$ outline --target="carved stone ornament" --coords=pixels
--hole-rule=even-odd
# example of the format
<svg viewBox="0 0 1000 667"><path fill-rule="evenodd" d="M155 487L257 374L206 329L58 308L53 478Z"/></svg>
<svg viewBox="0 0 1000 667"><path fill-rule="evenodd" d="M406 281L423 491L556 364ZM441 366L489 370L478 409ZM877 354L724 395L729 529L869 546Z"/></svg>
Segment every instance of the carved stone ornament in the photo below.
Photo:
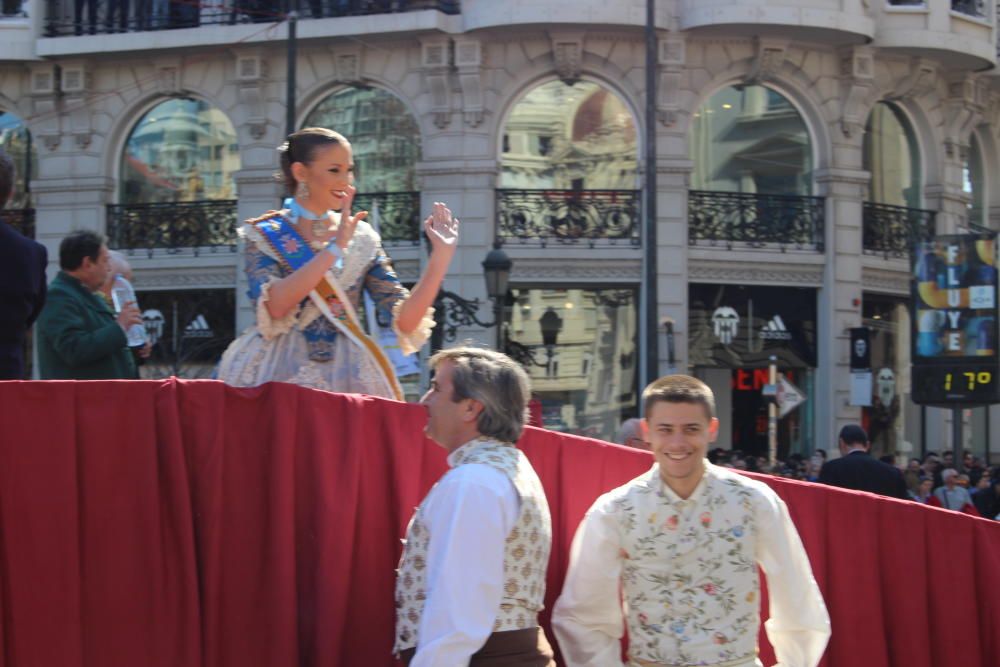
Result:
<svg viewBox="0 0 1000 667"><path fill-rule="evenodd" d="M786 59L788 47L788 42L783 40L763 39L757 36L754 40L755 46L755 54L752 61L750 71L747 76L747 83L760 83L772 80L777 76Z"/></svg>
<svg viewBox="0 0 1000 667"><path fill-rule="evenodd" d="M934 90L937 81L938 69L934 62L926 59L916 57L911 59L908 74L896 82L894 89L884 97L888 100L896 100L915 99L928 94Z"/></svg>
<svg viewBox="0 0 1000 667"><path fill-rule="evenodd" d="M874 80L874 60L870 49L866 47L855 47L844 50L841 54L840 100L841 106L840 124L844 137L855 138L863 131L869 106L868 102L875 89Z"/></svg>
<svg viewBox="0 0 1000 667"><path fill-rule="evenodd" d="M451 88L451 42L446 38L435 37L421 42L421 61L425 79L426 87L431 97L431 112L435 126L442 130L450 124L452 111Z"/></svg>
<svg viewBox="0 0 1000 667"><path fill-rule="evenodd" d="M686 42L683 35L672 35L659 41L659 79L657 89L657 118L665 127L671 127L676 124L680 105L679 95L681 87L686 58Z"/></svg>
<svg viewBox="0 0 1000 667"><path fill-rule="evenodd" d="M458 73L458 81L462 96L462 110L464 123L470 127L477 127L483 122L485 111L481 77L482 73L482 48L479 40L462 39L455 42L455 63Z"/></svg>
<svg viewBox="0 0 1000 667"><path fill-rule="evenodd" d="M583 33L578 31L573 33L550 33L554 65L555 70L559 78L568 85L572 85L580 79L582 72L583 48Z"/></svg>
<svg viewBox="0 0 1000 667"><path fill-rule="evenodd" d="M964 161L967 157L970 136L975 127L983 121L984 103L988 97L988 93L982 82L974 75L969 74L952 80L948 84L949 96L945 101L945 132L944 147L946 155L949 159Z"/></svg>

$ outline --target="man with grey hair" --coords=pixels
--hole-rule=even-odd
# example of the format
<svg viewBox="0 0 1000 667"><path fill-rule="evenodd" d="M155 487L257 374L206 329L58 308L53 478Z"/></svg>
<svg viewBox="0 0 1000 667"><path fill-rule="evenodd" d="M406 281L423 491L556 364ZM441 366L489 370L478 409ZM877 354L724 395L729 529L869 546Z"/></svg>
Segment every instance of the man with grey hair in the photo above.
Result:
<svg viewBox="0 0 1000 667"><path fill-rule="evenodd" d="M108 250L110 269L107 279L98 291L110 308L115 311L114 301L112 295L116 276L120 275L126 279L130 284L134 283L134 275L133 270L125 255L117 250ZM150 356L152 348L152 343L148 339L142 347L131 348L137 369L136 380L140 377L138 373L138 367L143 365ZM139 304L134 304L137 308Z"/></svg>
<svg viewBox="0 0 1000 667"><path fill-rule="evenodd" d="M447 450L450 469L425 497L408 526L396 584L396 635L394 651L409 667L453 666L492 667L517 664L527 667L553 667L552 652L538 623L538 613L543 607L546 571L551 545L551 519L540 480L524 455L515 446L525 424L531 384L525 371L506 355L487 349L461 347L438 352L429 361L434 374L430 389L420 401L429 414L424 433Z"/></svg>
<svg viewBox="0 0 1000 667"><path fill-rule="evenodd" d="M25 237L4 222L0 215L0 380L14 380L25 379L24 349L26 333L41 313L47 294L46 268L48 261L46 248L33 240ZM16 175L13 160L5 153L0 150L0 209L4 208L13 194Z"/></svg>
<svg viewBox="0 0 1000 667"><path fill-rule="evenodd" d="M642 420L639 418L630 418L623 422L619 428L616 438L616 443L635 448L650 451L649 443L645 440L642 428Z"/></svg>
<svg viewBox="0 0 1000 667"><path fill-rule="evenodd" d="M968 490L957 484L959 476L959 474L955 468L947 468L942 473L942 477L943 485L934 490L933 494L945 509L956 511L964 511L967 505L973 505L971 497Z"/></svg>

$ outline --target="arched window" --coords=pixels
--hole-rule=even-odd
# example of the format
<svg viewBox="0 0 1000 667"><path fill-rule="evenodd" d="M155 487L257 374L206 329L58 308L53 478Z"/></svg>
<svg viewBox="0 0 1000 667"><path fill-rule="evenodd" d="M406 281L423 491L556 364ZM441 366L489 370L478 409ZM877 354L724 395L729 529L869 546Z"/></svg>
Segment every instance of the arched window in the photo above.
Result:
<svg viewBox="0 0 1000 667"><path fill-rule="evenodd" d="M400 192L416 190L416 164L420 157L420 132L417 123L403 102L390 92L377 88L348 88L331 94L308 114L302 127L324 127L341 133L351 142L356 168L356 185L360 194L380 192Z"/></svg>
<svg viewBox="0 0 1000 667"><path fill-rule="evenodd" d="M985 173L983 157L979 141L974 132L970 138L968 154L963 170L963 190L971 199L967 206L969 222L981 226L986 226L985 187Z"/></svg>
<svg viewBox="0 0 1000 667"><path fill-rule="evenodd" d="M234 175L240 168L240 154L235 129L225 113L203 101L187 98L168 99L155 106L140 119L130 134L122 157L120 187L120 202L125 205L167 202L190 202L210 200L233 200L236 196Z"/></svg>
<svg viewBox="0 0 1000 667"><path fill-rule="evenodd" d="M911 208L921 208L921 178L919 154L914 133L906 117L893 105L881 102L875 106L868 119L863 144L863 167L872 174L867 198L869 202Z"/></svg>
<svg viewBox="0 0 1000 667"><path fill-rule="evenodd" d="M637 171L637 131L634 118L623 100L611 90L594 82L578 82L569 86L559 80L533 87L517 101L506 120L501 137L501 171L497 196L498 227L496 237L502 243L515 239L522 243L626 242L635 245L639 243L639 197Z"/></svg>
<svg viewBox="0 0 1000 667"><path fill-rule="evenodd" d="M308 114L302 127L324 127L341 133L351 142L355 164L358 194L354 208L370 210L369 221L378 227L384 242L419 242L420 198L417 188L416 166L421 154L421 138L418 124L403 102L393 94L381 88L347 88L329 95Z"/></svg>
<svg viewBox="0 0 1000 667"><path fill-rule="evenodd" d="M691 181L692 190L807 196L812 192L812 151L810 137L804 121L794 106L780 92L761 86L729 86L716 92L694 114L690 138L691 155L694 165Z"/></svg>
<svg viewBox="0 0 1000 667"><path fill-rule="evenodd" d="M11 209L26 209L31 208L30 182L37 177L37 152L32 142L32 137L23 120L14 114L0 110L0 147L14 162L16 173L16 179L11 199L7 207Z"/></svg>
<svg viewBox="0 0 1000 667"><path fill-rule="evenodd" d="M540 84L523 95L509 114L503 132L501 188L584 190L633 190L637 184L637 131L633 117L623 100L609 89L592 82L578 82L570 86L558 81Z"/></svg>

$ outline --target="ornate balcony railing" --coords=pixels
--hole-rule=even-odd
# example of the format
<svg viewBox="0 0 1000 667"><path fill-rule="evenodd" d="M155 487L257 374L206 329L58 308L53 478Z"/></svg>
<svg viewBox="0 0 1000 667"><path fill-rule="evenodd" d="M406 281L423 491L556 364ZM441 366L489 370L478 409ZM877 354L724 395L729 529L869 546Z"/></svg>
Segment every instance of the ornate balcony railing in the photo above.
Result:
<svg viewBox="0 0 1000 667"><path fill-rule="evenodd" d="M264 23L282 21L292 6L291 0L141 0L134 2L127 0L46 0L45 37L73 35L147 31L197 27L201 25L218 25L244 23ZM435 9L447 14L459 14L459 0L298 0L299 19L337 17Z"/></svg>
<svg viewBox="0 0 1000 667"><path fill-rule="evenodd" d="M738 246L756 248L775 246L783 252L792 247L799 249L812 249L818 252L824 252L824 199L820 197L690 190L688 202L689 245L725 246L728 250Z"/></svg>
<svg viewBox="0 0 1000 667"><path fill-rule="evenodd" d="M369 210L369 223L374 224L376 209L379 230L383 243L387 245L418 245L421 235L420 192L378 192L358 194L354 200L353 207L355 211Z"/></svg>
<svg viewBox="0 0 1000 667"><path fill-rule="evenodd" d="M868 254L903 258L908 257L912 247L917 241L930 239L934 236L936 212L928 210L865 202L863 208L863 253Z"/></svg>
<svg viewBox="0 0 1000 667"><path fill-rule="evenodd" d="M31 208L24 208L20 209L4 209L0 210L0 220L9 225L24 236L31 238L35 238L35 209Z"/></svg>
<svg viewBox="0 0 1000 667"><path fill-rule="evenodd" d="M544 247L550 243L566 244L611 245L619 244L640 245L640 190L529 190L497 189L496 202L498 220L497 239L500 243L538 244Z"/></svg>
<svg viewBox="0 0 1000 667"><path fill-rule="evenodd" d="M169 252L176 252L188 248L198 254L202 248L210 248L213 253L223 247L232 252L236 252L237 200L203 200L190 202L172 202L107 206L107 232L110 247L118 249L146 249L151 256L155 249L165 249Z"/></svg>

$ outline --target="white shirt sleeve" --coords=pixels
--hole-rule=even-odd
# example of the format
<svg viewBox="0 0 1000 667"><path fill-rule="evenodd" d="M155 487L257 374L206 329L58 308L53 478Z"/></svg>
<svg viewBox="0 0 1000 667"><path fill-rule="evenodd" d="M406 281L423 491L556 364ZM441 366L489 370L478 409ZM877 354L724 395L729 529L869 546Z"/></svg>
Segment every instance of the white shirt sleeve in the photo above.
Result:
<svg viewBox="0 0 1000 667"><path fill-rule="evenodd" d="M481 464L467 464L451 470L434 488L425 508L424 520L430 532L427 569L427 595L418 630L417 650L410 667L466 667L472 655L482 647L492 631L502 597L505 542L518 517L520 501L515 487L502 472Z"/></svg>
<svg viewBox="0 0 1000 667"><path fill-rule="evenodd" d="M621 541L614 517L601 509L604 498L600 498L590 509L578 528L572 544L569 569L561 594L554 607L552 618L552 625L567 667L610 667L622 664L620 640L623 634L623 613L620 595L620 578L622 570Z"/></svg>
<svg viewBox="0 0 1000 667"><path fill-rule="evenodd" d="M814 578L807 554L788 512L786 504L776 495L770 492L757 507L759 534L757 559L766 576L769 599L770 618L765 622L765 629L778 661L775 667L815 667L822 657L831 633L829 616L819 588Z"/></svg>

